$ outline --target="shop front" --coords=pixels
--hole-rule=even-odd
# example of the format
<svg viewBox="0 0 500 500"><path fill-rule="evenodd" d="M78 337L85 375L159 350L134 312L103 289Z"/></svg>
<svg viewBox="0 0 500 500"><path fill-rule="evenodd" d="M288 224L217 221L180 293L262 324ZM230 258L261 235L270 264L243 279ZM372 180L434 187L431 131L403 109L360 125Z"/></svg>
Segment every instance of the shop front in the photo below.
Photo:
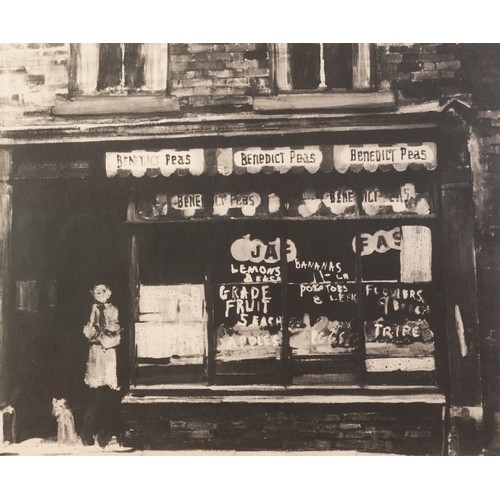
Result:
<svg viewBox="0 0 500 500"><path fill-rule="evenodd" d="M441 329L436 298L439 256L433 243L438 219L436 143L381 145L377 144L262 148L227 148L211 151L202 150L107 153L107 175L150 175L150 181L134 187L127 220L132 227L134 325L133 344L134 387L155 384L263 385L290 387L356 386L377 384L436 386L436 339ZM190 176L155 177L167 173L167 160L182 164ZM216 174L208 178L205 157L215 159Z"/></svg>
<svg viewBox="0 0 500 500"><path fill-rule="evenodd" d="M135 177L127 219L131 232L131 299L134 311L131 333L132 387L124 401L131 445L152 446L143 436L154 429L165 447L322 448L353 448L387 452L405 448L416 452L432 442L427 451L441 452L446 360L440 265L440 184L437 143L430 140L417 142L338 144L281 144L274 146L238 146L207 149L106 152L107 176ZM410 415L417 407L423 421ZM148 432L140 422L150 422Z"/></svg>
<svg viewBox="0 0 500 500"><path fill-rule="evenodd" d="M303 134L258 133L229 136L105 140L88 144L36 146L48 158L63 158L64 166L45 183L54 185L70 173L84 189L78 195L82 200L93 192L90 213L95 220L104 220L100 235L91 226L85 233L80 210L72 249L81 248L72 279L61 275L60 282L74 288L76 275L85 273L89 283L110 269L126 337L120 363L125 368L123 413L125 442L138 448L353 449L364 451L440 454L446 451L452 406L477 407L478 366L468 358L474 349L474 307L471 288L463 293L458 288L474 286L472 250L456 253L457 241L467 237L469 214L458 211L468 187L461 146L450 149L456 134L436 125L326 131L316 127ZM39 161L30 145L14 152L14 176L21 185ZM84 250L90 234L105 250L90 252L102 265L95 266ZM76 300L64 310L64 316L82 317L83 302ZM463 232L455 235L447 222L461 216ZM473 390L459 392L464 378ZM69 227L60 208L61 227Z"/></svg>

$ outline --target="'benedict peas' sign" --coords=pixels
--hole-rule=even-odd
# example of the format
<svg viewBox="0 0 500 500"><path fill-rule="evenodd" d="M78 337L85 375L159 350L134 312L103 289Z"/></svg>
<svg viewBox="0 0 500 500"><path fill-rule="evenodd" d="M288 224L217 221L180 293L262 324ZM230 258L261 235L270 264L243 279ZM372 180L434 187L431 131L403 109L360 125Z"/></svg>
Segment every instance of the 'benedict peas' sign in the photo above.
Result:
<svg viewBox="0 0 500 500"><path fill-rule="evenodd" d="M137 150L126 152L105 152L106 173L108 177L133 175L135 177L146 175L153 177L160 175L169 176L175 173L182 176L189 174L196 176L206 173L211 175L218 174L225 175L248 173L286 173L290 171L300 172L304 170L312 174L322 170L329 173L333 170L343 173L349 170L356 171L365 170L369 171L394 169L398 171L405 171L408 167L432 170L437 167L437 144L432 142L400 143L387 145L373 144L345 145L307 145L296 147L286 147L265 148L257 147L245 148L189 149L185 150L165 149L155 151Z"/></svg>
<svg viewBox="0 0 500 500"><path fill-rule="evenodd" d="M410 166L423 167L429 170L435 169L437 165L437 148L435 143L427 142L417 144L400 143L387 146L375 144L351 145L338 145L334 146L334 161L335 169L340 172L344 172L350 169L355 171L364 169L368 171L374 171L379 168L383 170L393 167L398 171L404 171Z"/></svg>

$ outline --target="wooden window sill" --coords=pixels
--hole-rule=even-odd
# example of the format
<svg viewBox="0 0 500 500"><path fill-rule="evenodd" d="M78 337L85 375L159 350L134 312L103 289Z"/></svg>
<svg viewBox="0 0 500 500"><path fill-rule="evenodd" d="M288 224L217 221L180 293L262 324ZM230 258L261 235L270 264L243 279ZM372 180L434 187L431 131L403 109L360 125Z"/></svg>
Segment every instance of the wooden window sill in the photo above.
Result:
<svg viewBox="0 0 500 500"><path fill-rule="evenodd" d="M371 92L367 93L363 92L314 93L305 93L283 94L275 96L270 96L254 97L253 102L253 110L260 112L290 111L305 110L341 111L346 110L393 110L397 107L394 93L385 91L383 92Z"/></svg>
<svg viewBox="0 0 500 500"><path fill-rule="evenodd" d="M174 113L179 112L180 108L178 99L174 98L161 96L143 95L139 96L129 95L127 96L97 96L79 97L74 100L58 101L52 108L52 114L56 116L70 117L73 116L104 116L134 114L151 114Z"/></svg>
<svg viewBox="0 0 500 500"><path fill-rule="evenodd" d="M444 405L447 398L434 386L316 386L293 386L288 387L278 386L213 386L186 384L173 385L169 384L139 386L131 386L128 394L122 402L130 404L165 403L284 403L329 404L356 404L383 403L387 404L416 403Z"/></svg>

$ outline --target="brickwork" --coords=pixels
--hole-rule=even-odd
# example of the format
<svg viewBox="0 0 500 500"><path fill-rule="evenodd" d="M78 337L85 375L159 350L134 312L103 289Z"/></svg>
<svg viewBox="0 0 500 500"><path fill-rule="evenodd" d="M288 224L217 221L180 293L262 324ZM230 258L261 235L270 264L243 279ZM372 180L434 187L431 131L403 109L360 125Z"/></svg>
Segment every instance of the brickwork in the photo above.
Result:
<svg viewBox="0 0 500 500"><path fill-rule="evenodd" d="M479 111L478 121L473 128L474 134L471 142L477 156L473 160L474 200L476 215L476 252L478 283L478 303L480 318L480 326L483 343L482 359L484 380L485 400L487 407L486 424L488 447L493 447L500 453L500 306L500 202L498 195L500 188L500 111Z"/></svg>
<svg viewBox="0 0 500 500"><path fill-rule="evenodd" d="M0 44L0 110L2 115L11 114L17 116L23 113L42 112L47 113L50 107L54 103L57 93L67 94L68 85L68 72L67 68L69 53L69 44L55 43L51 44Z"/></svg>
<svg viewBox="0 0 500 500"><path fill-rule="evenodd" d="M351 405L274 405L254 404L250 405L226 404L123 404L123 413L125 424L125 443L140 449L183 449L292 450L352 450L375 453L396 453L414 455L438 455L442 453L442 430L441 411L440 406L410 405L375 405L371 407Z"/></svg>
<svg viewBox="0 0 500 500"><path fill-rule="evenodd" d="M180 98L182 107L235 106L242 106L251 104L251 96L257 93L262 94L270 94L269 78L270 74L270 67L268 53L266 44L172 44L170 50L170 95Z"/></svg>
<svg viewBox="0 0 500 500"><path fill-rule="evenodd" d="M460 91L462 80L461 50L459 44L382 44L377 46L377 52L379 75L379 87L386 89L397 91L401 99L432 99L456 93Z"/></svg>
<svg viewBox="0 0 500 500"><path fill-rule="evenodd" d="M272 91L271 68L268 45L251 43L227 44L200 43L196 44L170 44L169 89L171 95L180 99L181 109L190 110L246 109L250 107L253 95L270 95ZM0 44L0 107L4 116L14 112L17 118L23 112L48 114L57 94L66 95L68 90L68 74L69 44ZM436 98L461 91L463 82L463 50L459 44L380 44L377 48L377 72L378 88L397 91L401 102Z"/></svg>

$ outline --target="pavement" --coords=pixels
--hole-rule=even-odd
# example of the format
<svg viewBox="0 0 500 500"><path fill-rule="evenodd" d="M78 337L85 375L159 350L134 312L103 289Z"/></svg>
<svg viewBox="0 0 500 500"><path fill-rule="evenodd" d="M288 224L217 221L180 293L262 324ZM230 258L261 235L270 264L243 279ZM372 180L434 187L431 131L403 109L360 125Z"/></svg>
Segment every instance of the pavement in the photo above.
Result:
<svg viewBox="0 0 500 500"><path fill-rule="evenodd" d="M91 446L85 446L79 442L74 444L61 444L53 441L34 438L18 443L0 445L0 456L250 456L254 455L289 456L316 456L320 455L339 456L378 456L382 454L366 453L348 450L316 451L249 451L227 450L223 451L213 450L137 450L114 444L110 444L106 448L102 448L97 445Z"/></svg>

